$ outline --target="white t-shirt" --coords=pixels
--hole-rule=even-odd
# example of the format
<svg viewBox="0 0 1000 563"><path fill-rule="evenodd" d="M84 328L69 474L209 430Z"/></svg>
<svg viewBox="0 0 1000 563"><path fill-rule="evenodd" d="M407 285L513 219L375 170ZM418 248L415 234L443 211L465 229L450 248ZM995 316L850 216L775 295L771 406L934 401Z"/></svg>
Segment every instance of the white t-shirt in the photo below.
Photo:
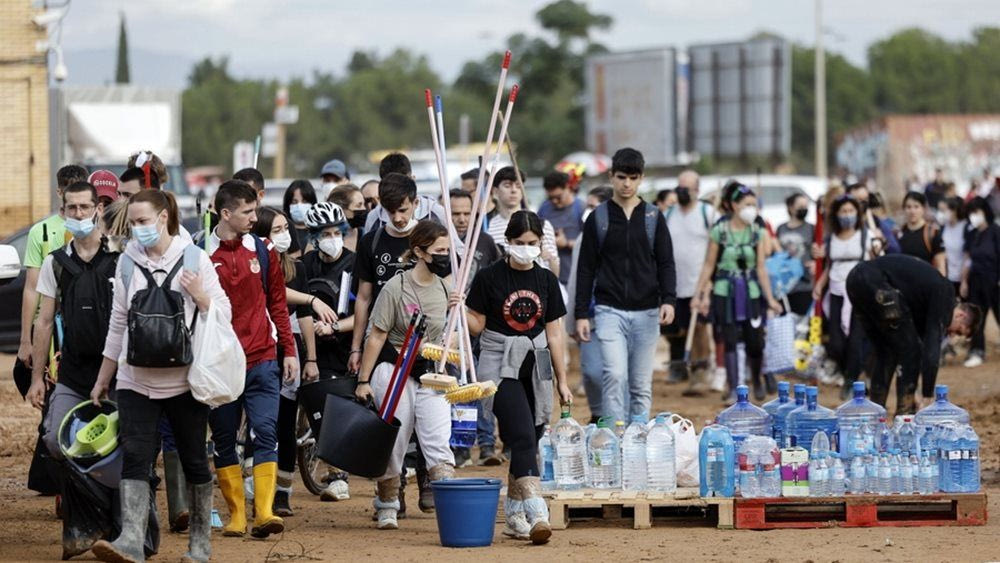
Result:
<svg viewBox="0 0 1000 563"><path fill-rule="evenodd" d="M865 252L862 251L862 231L858 229L851 238L841 240L836 234L831 237L829 253L831 264L829 275L829 289L832 294L840 296L846 295L846 279L853 268L861 261L866 260L872 248L873 238L868 234Z"/></svg>
<svg viewBox="0 0 1000 563"><path fill-rule="evenodd" d="M958 222L953 225L945 225L942 230L942 240L945 249L948 279L953 282L960 282L965 259L964 253L965 235L965 231L967 227L967 222L963 220Z"/></svg>
<svg viewBox="0 0 1000 563"><path fill-rule="evenodd" d="M699 202L686 214L678 205L666 216L668 228L672 241L676 275L676 296L681 299L686 299L694 296L698 279L706 257L709 241L709 232L717 217L716 211L709 205L703 202Z"/></svg>
<svg viewBox="0 0 1000 563"><path fill-rule="evenodd" d="M57 294L57 281L55 277L53 264L54 258L52 254L48 254L44 259L40 270L37 282L36 290L40 295L54 299ZM66 244L67 254L72 255L72 244Z"/></svg>

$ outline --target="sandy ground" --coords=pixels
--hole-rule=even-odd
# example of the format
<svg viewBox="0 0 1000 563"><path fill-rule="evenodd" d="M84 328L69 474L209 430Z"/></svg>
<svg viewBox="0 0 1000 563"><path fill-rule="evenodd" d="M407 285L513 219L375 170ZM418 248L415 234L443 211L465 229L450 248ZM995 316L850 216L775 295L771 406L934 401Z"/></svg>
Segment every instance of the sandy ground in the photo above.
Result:
<svg viewBox="0 0 1000 563"><path fill-rule="evenodd" d="M747 561L987 561L1000 559L1000 522L993 518L987 526L962 528L889 528L752 531L738 530L724 531L701 525L679 525L655 521L653 530L631 530L629 521L610 521L573 524L568 530L556 532L548 546L536 547L503 537L498 523L493 547L473 550L446 549L439 546L435 516L416 511L416 487L412 484L406 492L412 508L398 531L376 531L371 520L372 484L358 477L351 482L352 500L340 503L322 503L298 485L292 500L296 515L287 519L283 536L260 540L213 537L214 561L340 561L359 558L400 561L459 561L472 557L492 561L662 560ZM53 517L53 500L25 490L24 483L39 414L19 398L8 375L0 383L0 502L0 547L0 560L57 560L61 557L60 536L61 524ZM997 416L1000 403L999 361L997 357L974 371L952 366L944 369L939 380L952 386L952 400L969 409L981 439L984 488L990 493L989 512L1000 515L1000 423ZM717 392L702 398L681 398L682 386L664 384L665 374L657 372L654 388L654 412L664 410L681 413L699 425L715 415L721 406ZM159 554L153 560L177 561L186 550L186 536L164 532ZM470 468L459 470L462 476L503 476L507 468ZM827 406L839 404L834 388L823 389L821 402ZM589 417L583 398L573 412L580 421ZM0 356L0 373L9 374L12 356ZM161 522L165 520L165 506L161 491ZM225 506L217 492L215 506ZM93 560L88 554L77 560Z"/></svg>

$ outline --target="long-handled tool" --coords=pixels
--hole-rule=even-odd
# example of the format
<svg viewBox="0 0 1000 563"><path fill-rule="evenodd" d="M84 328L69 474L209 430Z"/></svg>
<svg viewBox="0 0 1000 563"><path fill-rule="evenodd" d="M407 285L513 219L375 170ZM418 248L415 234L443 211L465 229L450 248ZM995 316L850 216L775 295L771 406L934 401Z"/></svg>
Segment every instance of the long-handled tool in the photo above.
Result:
<svg viewBox="0 0 1000 563"><path fill-rule="evenodd" d="M413 336L413 340L407 350L406 358L403 364L402 370L392 396L388 402L388 410L382 420L391 421L393 418L407 380L409 377L415 361L419 354L418 351L426 329L426 319L424 316L421 320Z"/></svg>
<svg viewBox="0 0 1000 563"><path fill-rule="evenodd" d="M404 360L404 353L409 343L416 326L419 313L414 313L411 317L407 330L404 336L402 347L396 359L388 387L390 391L395 385L398 374ZM379 411L379 416L385 419L384 414L386 410L387 402L384 398L381 404Z"/></svg>

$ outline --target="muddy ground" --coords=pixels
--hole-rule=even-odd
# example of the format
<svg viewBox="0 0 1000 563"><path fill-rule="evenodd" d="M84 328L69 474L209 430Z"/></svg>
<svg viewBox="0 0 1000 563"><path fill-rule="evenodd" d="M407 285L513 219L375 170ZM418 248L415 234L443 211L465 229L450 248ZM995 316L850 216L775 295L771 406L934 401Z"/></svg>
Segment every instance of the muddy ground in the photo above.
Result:
<svg viewBox="0 0 1000 563"><path fill-rule="evenodd" d="M493 547L481 549L447 549L439 546L435 516L416 511L416 487L412 484L406 492L412 508L398 531L376 531L371 520L372 483L357 477L351 481L352 500L340 503L322 503L298 484L292 500L296 515L286 519L286 531L279 537L260 540L213 537L214 561L341 561L360 558L397 561L456 561L474 558L491 561L693 561L987 561L1000 559L1000 523L995 518L983 527L949 528L885 528L753 531L738 530L722 531L704 524L682 525L654 521L653 530L632 530L628 520L578 523L556 533L548 546L535 547L503 537L498 523ZM54 518L52 498L40 497L24 487L39 414L20 399L8 375L0 381L0 509L0 561L59 560L61 524ZM952 400L969 410L982 441L983 483L990 496L989 512L1000 515L1000 368L1000 359L996 357L974 371L955 366L943 368L939 380L952 386ZM664 384L665 374L658 371L654 388L654 409L681 413L699 425L715 415L722 406L717 392L701 398L681 398L682 386ZM187 536L165 532L156 561L177 561L186 550ZM507 468L469 468L458 471L463 476L503 476ZM832 407L840 403L833 388L822 389L821 404ZM573 414L579 421L590 417L582 397ZM13 356L0 356L0 373L9 374ZM161 523L166 518L161 492ZM216 493L216 507L225 507L220 496ZM77 560L92 560L88 555Z"/></svg>

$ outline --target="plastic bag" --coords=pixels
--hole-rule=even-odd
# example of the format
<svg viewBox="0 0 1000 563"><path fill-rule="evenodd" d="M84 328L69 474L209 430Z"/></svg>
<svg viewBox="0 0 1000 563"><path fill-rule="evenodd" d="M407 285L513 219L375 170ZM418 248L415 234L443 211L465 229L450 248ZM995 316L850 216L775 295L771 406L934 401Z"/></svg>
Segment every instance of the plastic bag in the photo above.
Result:
<svg viewBox="0 0 1000 563"><path fill-rule="evenodd" d="M670 424L675 440L675 453L676 481L678 487L699 487L699 448L698 437L695 431L694 424L689 420L677 414L671 414Z"/></svg>
<svg viewBox="0 0 1000 563"><path fill-rule="evenodd" d="M795 317L791 313L771 318L767 323L763 368L764 374L790 374L796 372L796 362L797 354L795 344Z"/></svg>
<svg viewBox="0 0 1000 563"><path fill-rule="evenodd" d="M193 340L193 360L188 373L188 381L193 397L197 400L213 408L234 401L243 393L246 374L246 359L241 345L232 327L231 323L213 303L197 327Z"/></svg>

